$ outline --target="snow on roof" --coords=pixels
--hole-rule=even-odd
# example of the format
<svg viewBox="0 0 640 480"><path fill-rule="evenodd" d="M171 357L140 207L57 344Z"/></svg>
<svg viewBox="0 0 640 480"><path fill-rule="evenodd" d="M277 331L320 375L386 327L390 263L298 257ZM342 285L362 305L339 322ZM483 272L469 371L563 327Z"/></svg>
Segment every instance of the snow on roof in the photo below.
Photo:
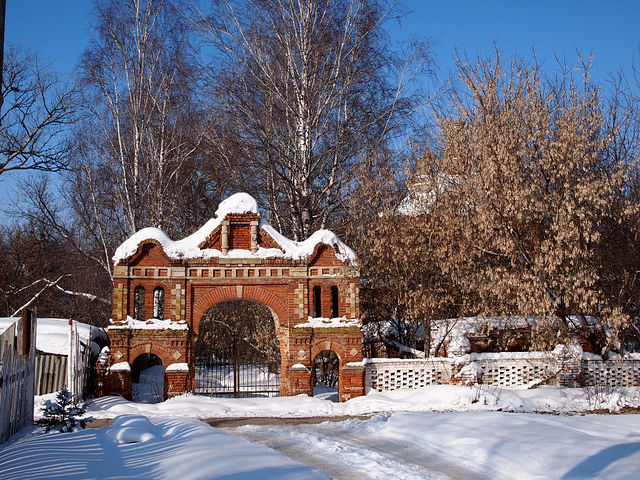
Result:
<svg viewBox="0 0 640 480"><path fill-rule="evenodd" d="M215 215L193 234L180 240L175 241L168 237L165 232L157 228L150 227L142 229L123 242L117 249L112 259L116 264L130 257L136 253L140 244L146 241L152 240L160 244L165 254L170 258L175 260L200 258L204 259L223 256L222 251L215 249L203 249L199 247L207 238L221 223L227 215L232 214L254 213L259 215L257 203L253 197L245 193L237 193L220 203ZM356 263L356 253L346 245L332 232L328 230L318 230L306 240L301 242L296 242L283 236L272 227L265 220L260 219L260 229L272 237L281 248L267 248L259 247L256 253L242 249L230 250L225 257L232 258L271 258L278 257L294 259L302 259L310 256L318 244L325 244L331 246L334 250L338 259L344 262Z"/></svg>
<svg viewBox="0 0 640 480"><path fill-rule="evenodd" d="M468 317L437 320L432 323L432 346L435 346L445 339L449 340L448 351L456 355L462 355L469 352L470 346L468 335L474 334L484 329L496 329L519 328L535 326L537 323L537 317L507 316L481 316L477 317Z"/></svg>
<svg viewBox="0 0 640 480"><path fill-rule="evenodd" d="M37 318L36 345L36 349L41 352L58 355L68 355L69 351L69 319L55 318ZM95 338L106 337L103 331L99 328L84 323L76 322L80 341L93 347L90 341ZM4 317L0 319L0 333L18 320L18 317Z"/></svg>
<svg viewBox="0 0 640 480"><path fill-rule="evenodd" d="M126 323L121 323L115 324L113 323L107 327L108 330L121 329L135 329L158 330L166 329L173 330L188 330L188 324L184 321L174 321L169 319L163 320L152 318L145 321L137 320L127 315Z"/></svg>
<svg viewBox="0 0 640 480"><path fill-rule="evenodd" d="M284 251L284 257L295 259L302 259L310 256L318 244L323 244L331 246L334 249L336 257L341 261L355 263L357 259L355 252L345 244L331 231L324 229L319 230L315 232L308 238L300 243L287 238L281 234L265 221L261 219L260 228L268 234L281 246Z"/></svg>
<svg viewBox="0 0 640 480"><path fill-rule="evenodd" d="M344 316L335 318L313 317L308 316L308 322L297 324L293 328L330 328L353 327L362 327L361 321L358 319L348 319Z"/></svg>
<svg viewBox="0 0 640 480"><path fill-rule="evenodd" d="M0 317L0 334L4 332L5 330L19 319L19 317Z"/></svg>
<svg viewBox="0 0 640 480"><path fill-rule="evenodd" d="M440 172L433 177L425 175L421 175L417 177L417 181L409 186L409 191L406 197L402 200L397 208L396 213L405 216L415 216L423 214L429 214L439 194L460 183L460 177L457 175Z"/></svg>

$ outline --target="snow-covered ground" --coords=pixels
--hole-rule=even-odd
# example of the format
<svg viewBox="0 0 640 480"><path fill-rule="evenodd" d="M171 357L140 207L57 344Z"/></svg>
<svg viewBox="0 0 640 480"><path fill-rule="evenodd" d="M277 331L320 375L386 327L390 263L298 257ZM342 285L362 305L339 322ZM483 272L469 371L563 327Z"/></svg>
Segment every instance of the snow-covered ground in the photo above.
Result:
<svg viewBox="0 0 640 480"><path fill-rule="evenodd" d="M567 413L640 406L640 388L610 389L568 389L544 387L529 390L443 385L414 390L399 390L384 393L374 392L342 404L333 402L333 393L327 390L316 396L234 399L186 395L156 404L137 404L114 396L93 400L89 413L98 418L115 418L115 426L67 434L47 434L25 431L0 448L0 478L172 478L179 475L183 479L236 478L323 478L323 473L332 478L362 479L367 478L492 478L503 479L554 478L563 479L578 478L637 479L640 468L640 414L602 415ZM194 418L232 418L245 417L248 425L216 430ZM372 415L366 419L351 418L314 424L294 423L282 417L328 417L344 415ZM253 417L281 417L277 420L255 421ZM37 399L40 405L47 396ZM537 411L556 414L533 414Z"/></svg>
<svg viewBox="0 0 640 480"><path fill-rule="evenodd" d="M640 387L615 388L576 388L542 387L532 389L502 388L482 386L433 385L419 389L384 392L371 392L367 395L342 403L336 403L327 399L327 394L311 397L304 395L289 397L220 398L187 394L160 403L150 404L133 403L115 395L93 400L89 408L90 415L96 418L111 418L124 414L142 414L150 416L176 416L196 418L279 417L303 417L359 415L405 411L424 412L459 411L494 411L564 413L574 413L604 409L616 412L625 406L640 407ZM54 399L52 395L37 397L35 412L37 416L45 399Z"/></svg>
<svg viewBox="0 0 640 480"><path fill-rule="evenodd" d="M25 429L7 443L0 446L0 480L106 479L162 479L201 480L217 478L250 479L314 479L327 478L324 474L314 468L295 462L268 448L222 432L194 419L174 418L154 418L150 420L143 416L123 416L114 420L113 426L100 429L88 429L73 433L44 433L39 429Z"/></svg>
<svg viewBox="0 0 640 480"><path fill-rule="evenodd" d="M377 415L368 420L352 419L337 423L327 422L316 425L245 426L227 430L282 452L294 459L319 468L333 478L364 479L386 479L390 478L415 479L571 479L575 478L638 479L640 470L640 415L561 416L496 412L459 412L437 413L398 412L391 415Z"/></svg>

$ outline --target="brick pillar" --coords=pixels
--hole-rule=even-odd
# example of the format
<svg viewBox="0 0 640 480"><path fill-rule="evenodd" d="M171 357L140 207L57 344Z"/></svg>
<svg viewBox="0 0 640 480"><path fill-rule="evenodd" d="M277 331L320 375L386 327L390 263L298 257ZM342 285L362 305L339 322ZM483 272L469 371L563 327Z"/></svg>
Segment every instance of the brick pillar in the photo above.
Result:
<svg viewBox="0 0 640 480"><path fill-rule="evenodd" d="M559 371L556 382L558 386L574 388L583 386L582 363L581 352L579 353L571 352L569 349L565 348L553 353L554 355L557 367Z"/></svg>
<svg viewBox="0 0 640 480"><path fill-rule="evenodd" d="M312 380L311 371L305 366L301 364L294 364L290 370L291 375L290 376L290 391L286 394L292 396L303 394L312 395L313 390L311 384Z"/></svg>
<svg viewBox="0 0 640 480"><path fill-rule="evenodd" d="M128 294L129 294L127 287L126 280L120 279L115 279L113 298L112 317L113 323L125 322L127 317ZM120 267L116 266L115 269L121 270L127 267Z"/></svg>
<svg viewBox="0 0 640 480"><path fill-rule="evenodd" d="M121 395L128 400L132 400L132 392L131 371L112 371L108 373L106 377L104 393L108 395L112 394Z"/></svg>
<svg viewBox="0 0 640 480"><path fill-rule="evenodd" d="M164 400L186 393L190 387L189 371L166 371L164 378Z"/></svg>
<svg viewBox="0 0 640 480"><path fill-rule="evenodd" d="M361 362L352 362L344 365L341 372L339 386L339 400L342 402L365 394L365 365Z"/></svg>

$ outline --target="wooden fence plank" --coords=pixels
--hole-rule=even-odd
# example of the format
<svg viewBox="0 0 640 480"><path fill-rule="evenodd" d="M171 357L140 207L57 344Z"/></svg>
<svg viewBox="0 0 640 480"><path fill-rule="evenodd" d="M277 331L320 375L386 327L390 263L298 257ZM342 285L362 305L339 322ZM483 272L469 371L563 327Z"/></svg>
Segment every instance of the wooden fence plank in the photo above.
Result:
<svg viewBox="0 0 640 480"><path fill-rule="evenodd" d="M33 422L33 408L35 380L35 363L36 319L33 313L29 312L30 318L25 319L18 319L0 335L0 443L6 441L10 436L29 424ZM18 331L21 338L15 338ZM22 332L26 328L30 332ZM28 354L24 353L28 348Z"/></svg>

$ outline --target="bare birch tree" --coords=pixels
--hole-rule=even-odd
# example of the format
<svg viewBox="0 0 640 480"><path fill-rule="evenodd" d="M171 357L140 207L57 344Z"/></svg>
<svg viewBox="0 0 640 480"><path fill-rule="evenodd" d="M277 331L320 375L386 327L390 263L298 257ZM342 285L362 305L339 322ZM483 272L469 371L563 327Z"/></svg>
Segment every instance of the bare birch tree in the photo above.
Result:
<svg viewBox="0 0 640 480"><path fill-rule="evenodd" d="M242 156L255 190L268 206L272 221L280 230L299 239L306 238L314 229L327 227L335 209L345 205L341 198L348 193L353 177L353 167L366 153L398 133L413 105L407 87L428 64L422 55L414 64L419 68L404 71L404 77L396 87L390 81L395 65L383 26L396 14L394 4L376 0L230 0L218 2L210 16L197 12L193 18L200 31L218 54L214 63L215 75L210 84L221 112L216 116L222 119L234 153Z"/></svg>
<svg viewBox="0 0 640 480"><path fill-rule="evenodd" d="M160 0L119 0L114 2L100 1L95 4L95 36L83 55L79 75L80 117L74 129L70 167L61 188L41 180L31 183L21 210L22 216L44 227L71 251L83 257L89 269L101 280L93 293L100 297L104 290L103 278L112 276L112 255L118 244L139 229L150 226L162 228L170 235L186 235L210 217L219 194L219 179L223 173L205 163L204 114L196 101L196 73L190 53L189 34L172 1Z"/></svg>
<svg viewBox="0 0 640 480"><path fill-rule="evenodd" d="M146 226L155 226L173 233L182 229L179 218L184 209L188 191L198 177L195 173L200 157L203 138L202 112L194 102L195 72L190 56L188 33L172 2L168 0L120 0L98 2L96 13L96 35L82 57L80 86L83 97L84 116L77 133L72 184L76 186L75 196L81 203L74 206L77 212L92 218L89 223L96 222L101 217L116 229L115 236L119 240Z"/></svg>

